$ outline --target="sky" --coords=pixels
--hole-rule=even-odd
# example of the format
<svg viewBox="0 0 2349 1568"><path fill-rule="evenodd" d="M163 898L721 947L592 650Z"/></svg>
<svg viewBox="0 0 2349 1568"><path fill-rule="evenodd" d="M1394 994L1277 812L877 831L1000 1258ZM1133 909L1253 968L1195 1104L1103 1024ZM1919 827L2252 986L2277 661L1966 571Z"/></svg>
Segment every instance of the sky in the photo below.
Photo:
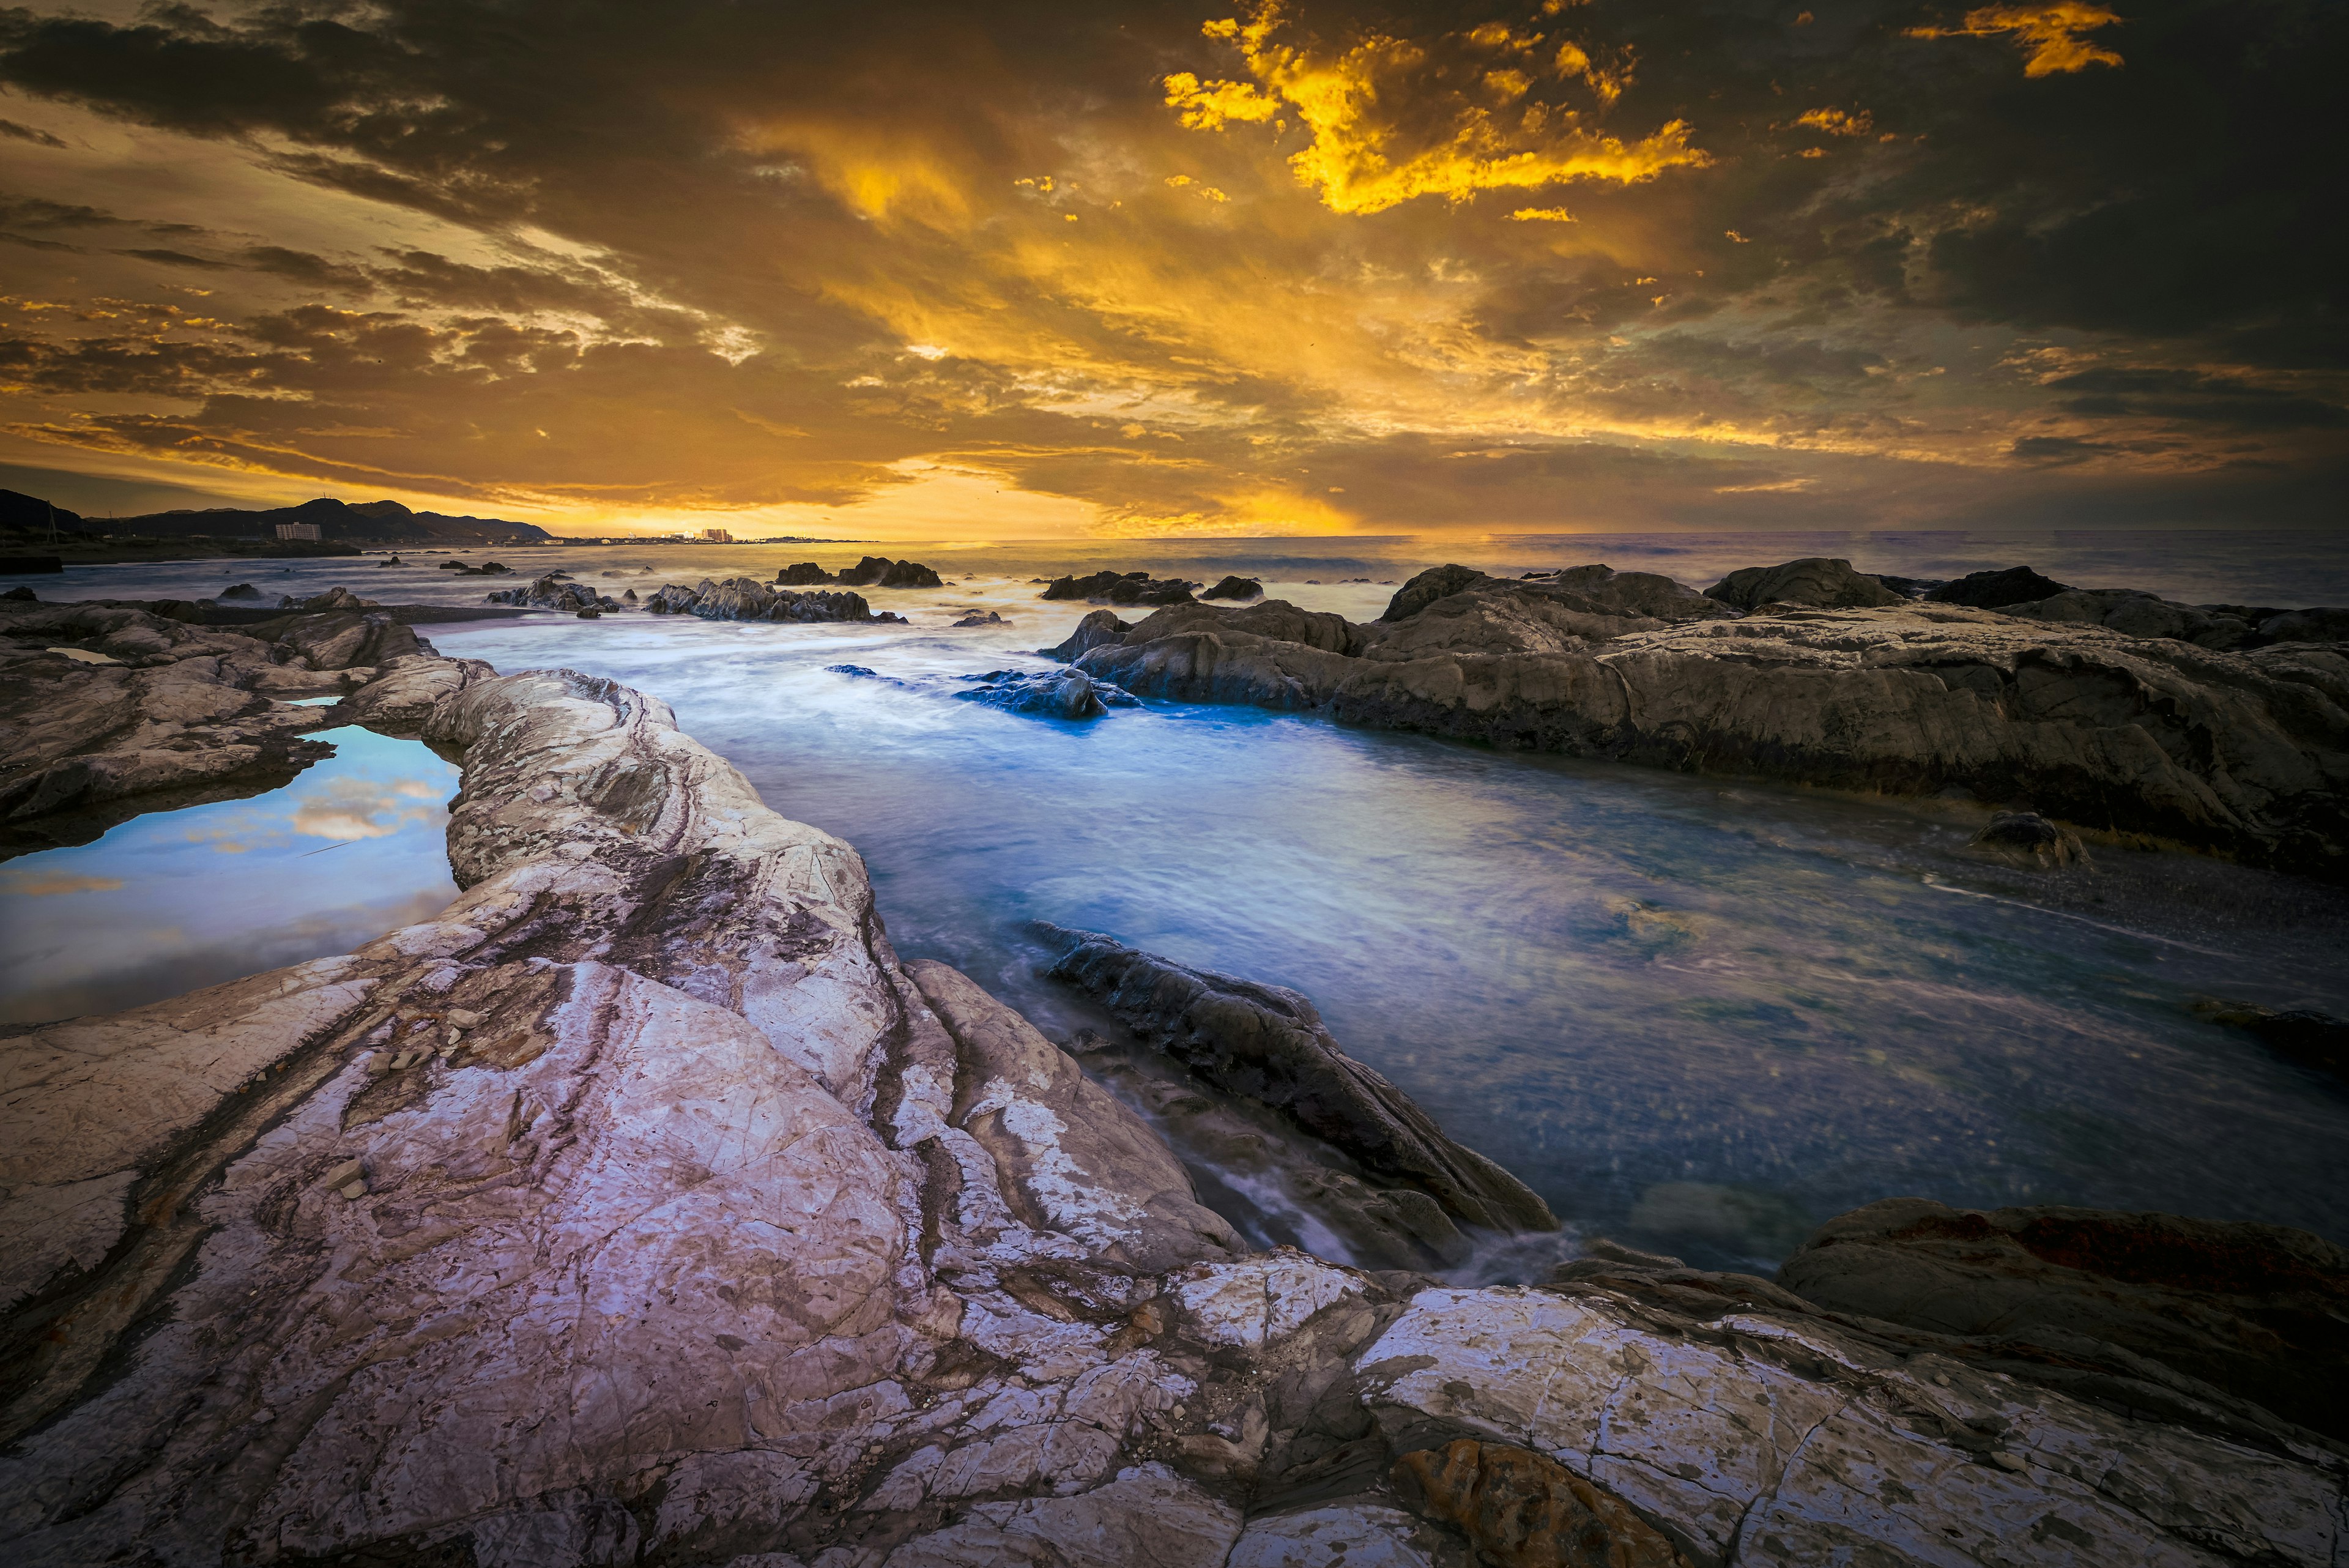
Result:
<svg viewBox="0 0 2349 1568"><path fill-rule="evenodd" d="M518 517L573 535L702 527L882 540L1833 527L2341 526L2349 461L2349 218L2341 200L2349 9L2331 0L2083 0L1971 7L1901 0L1395 5L574 3L112 4L0 14L0 482L88 511L388 496L420 508Z"/></svg>

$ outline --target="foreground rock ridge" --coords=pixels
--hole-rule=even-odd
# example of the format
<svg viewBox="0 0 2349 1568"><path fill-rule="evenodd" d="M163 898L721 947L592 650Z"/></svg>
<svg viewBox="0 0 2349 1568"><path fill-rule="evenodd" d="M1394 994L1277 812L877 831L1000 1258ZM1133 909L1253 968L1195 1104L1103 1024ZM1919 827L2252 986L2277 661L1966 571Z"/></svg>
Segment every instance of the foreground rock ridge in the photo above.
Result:
<svg viewBox="0 0 2349 1568"><path fill-rule="evenodd" d="M2316 1239L2251 1226L2194 1231L2232 1271L2196 1283L2207 1308L2266 1269L2299 1280L2300 1338L2169 1366L2177 1347L2095 1303L2133 1254L2090 1244L2125 1217L2075 1218L2037 1359L1891 1285L1869 1296L1868 1258L1930 1266L1968 1302L2021 1290L2056 1231L2000 1216L1847 1216L1812 1248L1838 1265L1823 1297L1598 1244L1544 1284L1482 1287L1245 1246L1143 1119L968 975L894 953L854 849L775 813L648 695L564 670L509 675L419 652L388 658L343 705L349 717L461 759L448 841L460 897L439 916L357 950L114 1015L46 1025L0 1041L0 1554L12 1563L730 1564L734 1568L1468 1566L1473 1563L2339 1563L2349 1552L2343 1445L2261 1401L2284 1355L2324 1351L2343 1262ZM1124 1012L1224 1070L1309 1084L1319 1020L1295 995L1092 942ZM1506 1179L1432 1145L1393 1161L1437 1160L1462 1205L1521 1203ZM1355 1112L1426 1139L1405 1110L1358 1082ZM1288 1030L1250 1070L1247 1035Z"/></svg>
<svg viewBox="0 0 2349 1568"><path fill-rule="evenodd" d="M1910 795L1962 794L1991 805L2017 805L2123 839L2182 845L2338 880L2349 877L2349 650L2336 641L2287 640L2233 651L2017 605L1996 610L1904 599L1837 560L1736 573L1705 596L1658 576L1589 566L1511 582L1458 566L1433 568L1403 586L1381 620L1365 625L1272 600L1237 609L1196 603L1164 607L1133 625L1097 609L1050 653L1140 696L1319 711L1347 722L1687 770L1764 777L1838 789ZM2263 626L2317 639L2328 611L2273 615ZM1837 608L1752 599L1765 592L1803 592Z"/></svg>

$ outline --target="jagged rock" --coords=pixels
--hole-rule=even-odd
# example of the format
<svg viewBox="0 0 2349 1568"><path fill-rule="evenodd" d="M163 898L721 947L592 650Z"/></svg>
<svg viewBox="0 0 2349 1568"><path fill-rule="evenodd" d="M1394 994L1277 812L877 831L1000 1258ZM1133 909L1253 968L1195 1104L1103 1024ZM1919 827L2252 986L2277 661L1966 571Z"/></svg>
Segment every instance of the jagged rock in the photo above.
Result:
<svg viewBox="0 0 2349 1568"><path fill-rule="evenodd" d="M951 624L957 628L1006 625L1009 624L999 613L992 611L974 611Z"/></svg>
<svg viewBox="0 0 2349 1568"><path fill-rule="evenodd" d="M870 586L891 588L930 588L944 587L943 580L936 571L926 566L910 561L891 561L885 557L866 556L854 566L843 569L836 580L843 586L855 587Z"/></svg>
<svg viewBox="0 0 2349 1568"><path fill-rule="evenodd" d="M300 602L298 607L305 612L361 612L380 607L377 601L363 598L340 587L336 587L324 593Z"/></svg>
<svg viewBox="0 0 2349 1568"><path fill-rule="evenodd" d="M249 584L237 584L221 591L217 597L221 599L257 599L263 597L258 589Z"/></svg>
<svg viewBox="0 0 2349 1568"><path fill-rule="evenodd" d="M1206 1259L1233 1260L1247 1251L1227 1222L1197 1203L1189 1175L1135 1114L1086 1076L1072 1059L1040 1035L1026 1020L947 965L922 960L906 971L956 1044L969 1093L956 1109L965 1129L993 1157L998 1169L1018 1189L1013 1210L1028 1224L1076 1236L1102 1258L1143 1272L1161 1272Z"/></svg>
<svg viewBox="0 0 2349 1568"><path fill-rule="evenodd" d="M1603 565L1588 565L1520 580L1522 584L1541 590L1568 607L1588 614L1673 622L1728 618L1736 613L1729 607L1658 573L1617 572Z"/></svg>
<svg viewBox="0 0 2349 1568"><path fill-rule="evenodd" d="M1970 846L2014 863L2044 869L2087 862L2087 855L2078 836L2033 812L2001 812L1971 838Z"/></svg>
<svg viewBox="0 0 2349 1568"><path fill-rule="evenodd" d="M1118 605L1163 605L1190 602L1198 585L1181 579L1154 580L1143 571L1118 573L1104 570L1081 578L1068 575L1050 582L1040 597L1045 599L1105 599Z"/></svg>
<svg viewBox="0 0 2349 1568"><path fill-rule="evenodd" d="M904 618L886 612L874 614L862 596L849 592L802 592L773 588L745 577L733 577L718 584L705 578L695 589L673 584L665 586L644 601L644 607L653 614L688 614L706 619L783 621L788 622L863 622L904 624Z"/></svg>
<svg viewBox="0 0 2349 1568"><path fill-rule="evenodd" d="M1703 594L1740 610L1751 610L1766 604L1780 603L1823 608L1875 607L1904 603L1903 596L1854 570L1847 559L1814 557L1787 562L1775 566L1734 570Z"/></svg>
<svg viewBox="0 0 2349 1568"><path fill-rule="evenodd" d="M1292 991L1185 967L1123 945L1109 937L1039 923L1032 928L1059 951L1050 976L1075 984L1103 1002L1123 1023L1219 1090L1275 1108L1355 1159L1371 1174L1418 1186L1463 1223L1499 1232L1557 1229L1557 1221L1539 1198L1500 1167L1445 1137L1431 1119L1382 1076L1344 1054L1309 1000Z"/></svg>
<svg viewBox="0 0 2349 1568"><path fill-rule="evenodd" d="M1109 682L1095 680L1080 670L1067 669L1056 671L999 670L960 678L974 686L953 694L962 700L980 702L1009 711L1076 721L1101 717L1112 707L1139 707L1139 701Z"/></svg>
<svg viewBox="0 0 2349 1568"><path fill-rule="evenodd" d="M1379 618L1383 622L1397 622L1407 618L1436 601L1475 587L1496 585L1501 581L1474 568L1456 565L1448 565L1428 569L1413 576L1399 589Z"/></svg>
<svg viewBox="0 0 2349 1568"><path fill-rule="evenodd" d="M551 572L541 576L526 587L492 591L485 597L488 603L548 609L574 615L588 609L619 608L619 602L600 595L586 586L569 581L567 573Z"/></svg>
<svg viewBox="0 0 2349 1568"><path fill-rule="evenodd" d="M1544 1455L1521 1447L1462 1438L1439 1450L1424 1449L1404 1454L1394 1466L1393 1480L1405 1502L1422 1513L1461 1529L1482 1562L1498 1568L1688 1568L1687 1560L1669 1540L1619 1499Z"/></svg>
<svg viewBox="0 0 2349 1568"><path fill-rule="evenodd" d="M1992 609L2041 600L2069 591L2067 586L2052 580L2025 566L1999 570L1980 571L1942 585L1922 596L1930 601Z"/></svg>
<svg viewBox="0 0 2349 1568"><path fill-rule="evenodd" d="M1071 661L1093 648L1119 644L1133 628L1109 609L1091 611L1082 618L1070 638L1056 647L1039 650L1043 656Z"/></svg>
<svg viewBox="0 0 2349 1568"><path fill-rule="evenodd" d="M777 586L798 587L812 586L831 583L836 580L833 575L816 563L810 562L789 566L779 570L774 581Z"/></svg>
<svg viewBox="0 0 2349 1568"><path fill-rule="evenodd" d="M2349 1251L2303 1231L2275 1226L2052 1207L1963 1211L1917 1198L1882 1200L1829 1221L1781 1265L1779 1284L1829 1309L1960 1337L1994 1336L2044 1345L2049 1360L2082 1359L2074 1342L2114 1346L2335 1439L2349 1439Z"/></svg>
<svg viewBox="0 0 2349 1568"><path fill-rule="evenodd" d="M1877 1338L1867 1324L1740 1292L1732 1275L1714 1293L1649 1293L1637 1285L1425 1290L1354 1362L1366 1401L1392 1444L1409 1452L1464 1437L1532 1449L1619 1500L1699 1563L1993 1564L2054 1561L2091 1568L2264 1560L2317 1568L2343 1547L2343 1479L2337 1458L2269 1449L2107 1410L1917 1345Z"/></svg>
<svg viewBox="0 0 2349 1568"><path fill-rule="evenodd" d="M1222 599L1243 600L1260 597L1264 591L1260 579L1227 575L1213 587L1205 590L1198 595L1199 599Z"/></svg>
<svg viewBox="0 0 2349 1568"><path fill-rule="evenodd" d="M2300 1064L2349 1082L2349 1021L2312 1010L2276 1010L2206 999L2197 1002L2193 1010L2210 1021L2246 1031L2282 1056Z"/></svg>

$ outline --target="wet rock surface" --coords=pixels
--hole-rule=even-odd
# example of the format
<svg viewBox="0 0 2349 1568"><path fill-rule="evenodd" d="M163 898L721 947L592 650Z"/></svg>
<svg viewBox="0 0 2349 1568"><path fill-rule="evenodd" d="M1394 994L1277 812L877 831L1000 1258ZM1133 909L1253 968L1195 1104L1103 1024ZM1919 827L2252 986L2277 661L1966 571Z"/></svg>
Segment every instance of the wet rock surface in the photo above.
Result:
<svg viewBox="0 0 2349 1568"><path fill-rule="evenodd" d="M141 812L241 798L279 787L331 749L302 735L337 722L323 708L288 706L287 699L343 694L392 659L419 653L423 646L409 628L379 609L296 614L234 630L204 628L120 605L0 605L0 857L91 840Z"/></svg>
<svg viewBox="0 0 2349 1568"><path fill-rule="evenodd" d="M1502 1168L1449 1138L1416 1106L1373 1070L1344 1054L1309 1000L1294 991L1181 966L1100 935L1039 923L1032 929L1059 953L1050 975L1081 988L1105 1003L1120 1021L1226 1094L1271 1107L1351 1157L1373 1175L1416 1186L1462 1223L1497 1232L1557 1230L1557 1221L1538 1197Z"/></svg>
<svg viewBox="0 0 2349 1568"><path fill-rule="evenodd" d="M1105 570L1082 577L1066 576L1050 582L1040 597L1048 600L1094 599L1118 605L1164 605L1191 602L1197 584L1179 579L1152 579L1145 571L1120 573Z"/></svg>
<svg viewBox="0 0 2349 1568"><path fill-rule="evenodd" d="M620 602L585 585L566 580L567 574L551 573L540 576L526 587L490 592L484 601L491 604L546 609L574 614L590 610L620 609Z"/></svg>
<svg viewBox="0 0 2349 1568"><path fill-rule="evenodd" d="M1226 1568L1577 1561L1526 1552L1603 1549L1612 1562L1776 1563L2336 1563L2344 1549L2341 1450L2245 1397L2175 1380L2147 1399L2061 1377L1995 1342L1824 1308L1775 1283L1613 1251L1539 1286L1439 1285L1423 1273L1340 1268L1291 1248L1247 1252L1140 1116L969 978L940 963L898 961L851 847L775 813L645 693L562 671L509 676L419 652L386 661L346 711L462 759L449 845L460 898L441 914L358 950L143 1008L0 1038L0 1550L16 1563L304 1562L732 1564L736 1568L1032 1564ZM1199 1042L1319 1028L1301 997L1099 955L1130 970L1130 1010ZM2292 1302L2333 1300L2339 1260L2287 1245ZM1853 1257L1885 1228L1870 1220L1816 1253Z"/></svg>
<svg viewBox="0 0 2349 1568"><path fill-rule="evenodd" d="M1227 575L1213 586L1199 593L1198 597L1203 600L1210 599L1247 600L1260 597L1264 592L1261 581L1256 578Z"/></svg>
<svg viewBox="0 0 2349 1568"><path fill-rule="evenodd" d="M1112 684L1093 679L1081 670L1071 669L1056 671L999 670L963 677L969 688L953 694L957 698L1015 712L1073 721L1089 720L1105 715L1112 707L1139 707L1139 701Z"/></svg>
<svg viewBox="0 0 2349 1568"><path fill-rule="evenodd" d="M705 578L694 588L670 584L645 598L642 607L653 614L688 614L703 619L778 621L809 623L839 622L902 623L904 618L886 612L874 613L863 596L851 592L801 591L770 587L747 577L732 577L718 583Z"/></svg>
<svg viewBox="0 0 2349 1568"><path fill-rule="evenodd" d="M2036 814L2025 812L2002 812L1994 814L1990 823L1973 836L1969 846L2016 865L2048 869L2087 862L2087 853L2078 837Z"/></svg>
<svg viewBox="0 0 2349 1568"><path fill-rule="evenodd" d="M1891 599L1877 607L1819 610L1782 604L1744 614L1665 583L1661 590L1598 567L1557 574L1555 582L1504 582L1464 567L1439 567L1406 583L1380 621L1361 626L1272 601L1238 610L1198 604L1160 612L1124 631L1090 617L1066 644L1077 667L1143 696L1319 711L1350 722L1709 773L1750 774L1869 793L1933 794L1954 791L2027 808L2077 829L2198 847L2335 879L2349 874L2349 659L2327 645L2297 642L2234 651L2012 613Z"/></svg>
<svg viewBox="0 0 2349 1568"><path fill-rule="evenodd" d="M2287 1059L2349 1084L2349 1021L2311 1010L2277 1010L2207 999L2196 1004L2195 1012L2214 1022L2243 1030Z"/></svg>

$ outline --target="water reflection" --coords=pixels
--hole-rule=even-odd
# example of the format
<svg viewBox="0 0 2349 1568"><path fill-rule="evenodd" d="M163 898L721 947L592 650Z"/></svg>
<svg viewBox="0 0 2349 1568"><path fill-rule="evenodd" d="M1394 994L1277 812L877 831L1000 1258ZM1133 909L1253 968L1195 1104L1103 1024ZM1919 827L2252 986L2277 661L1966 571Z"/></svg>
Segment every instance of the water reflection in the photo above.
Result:
<svg viewBox="0 0 2349 1568"><path fill-rule="evenodd" d="M136 1006L197 988L350 948L436 912L456 895L446 864L444 801L456 790L457 770L420 745L348 726L317 733L336 751L283 788L260 796L143 816L119 826L91 844L27 856L0 866L0 917L9 936L0 967L0 1023L36 1022Z"/></svg>

